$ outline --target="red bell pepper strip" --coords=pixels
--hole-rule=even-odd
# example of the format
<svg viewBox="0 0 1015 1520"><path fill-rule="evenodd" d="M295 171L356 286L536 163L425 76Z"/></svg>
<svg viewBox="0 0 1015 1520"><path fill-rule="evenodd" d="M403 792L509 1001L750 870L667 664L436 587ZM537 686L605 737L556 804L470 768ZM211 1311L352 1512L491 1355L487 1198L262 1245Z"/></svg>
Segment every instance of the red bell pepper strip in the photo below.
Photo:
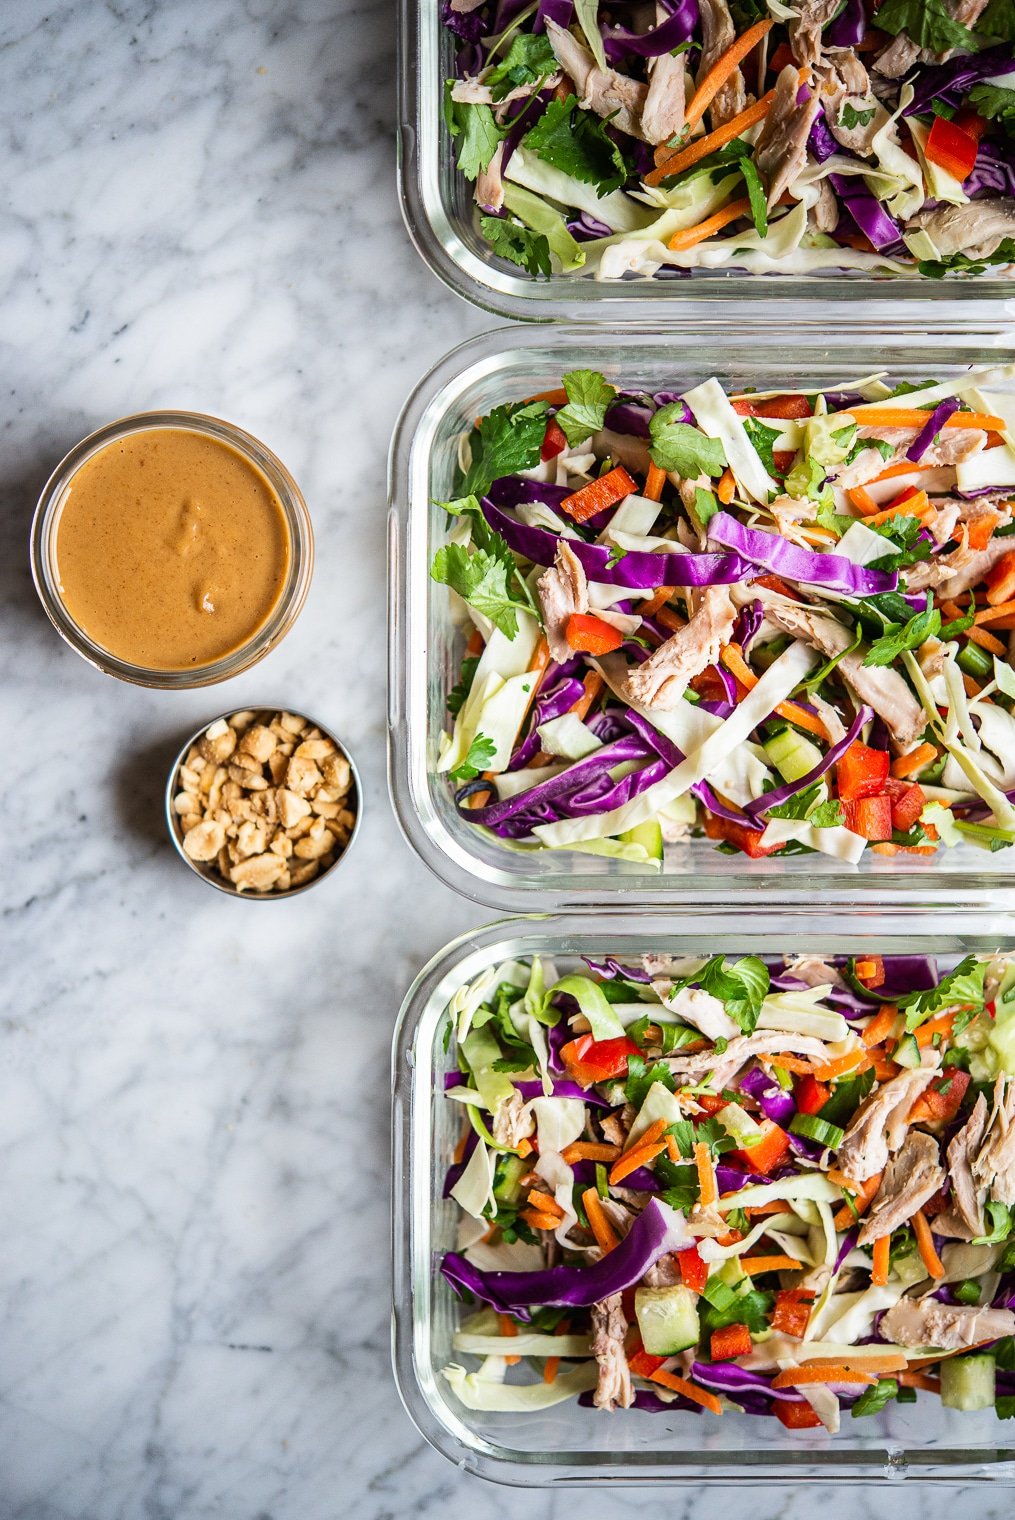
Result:
<svg viewBox="0 0 1015 1520"><path fill-rule="evenodd" d="M842 801L842 810L845 827L869 841L890 841L892 833L892 806L890 797L886 794L878 796L865 796L855 800Z"/></svg>
<svg viewBox="0 0 1015 1520"><path fill-rule="evenodd" d="M829 1089L827 1085L818 1081L811 1074L797 1078L794 1087L795 1097L798 1111L804 1114L813 1115L818 1113L829 1099Z"/></svg>
<svg viewBox="0 0 1015 1520"><path fill-rule="evenodd" d="M788 1429L807 1429L821 1426L821 1421L810 1404L804 1401L798 1402L791 1402L787 1400L774 1400L774 1411L780 1422Z"/></svg>
<svg viewBox="0 0 1015 1520"><path fill-rule="evenodd" d="M684 1285L695 1292L700 1292L705 1285L709 1272L708 1264L703 1261L696 1247L692 1246L674 1253Z"/></svg>
<svg viewBox="0 0 1015 1520"><path fill-rule="evenodd" d="M771 1322L772 1330L801 1339L807 1327L815 1295L814 1291L808 1289L794 1288L778 1292Z"/></svg>
<svg viewBox="0 0 1015 1520"><path fill-rule="evenodd" d="M556 457L567 448L567 440L563 431L555 419L551 418L547 424L542 445L540 451L540 458L544 462Z"/></svg>
<svg viewBox="0 0 1015 1520"><path fill-rule="evenodd" d="M797 454L791 450L774 451L772 456L775 476L785 477L793 467Z"/></svg>
<svg viewBox="0 0 1015 1520"><path fill-rule="evenodd" d="M972 107L966 106L955 113L951 120L953 126L969 135L978 143L983 136L987 128L987 121L975 111Z"/></svg>
<svg viewBox="0 0 1015 1520"><path fill-rule="evenodd" d="M926 795L920 785L889 777L885 790L891 801L891 811L893 827L901 832L906 832L914 826L921 816L926 802Z"/></svg>
<svg viewBox="0 0 1015 1520"><path fill-rule="evenodd" d="M774 1166L778 1164L789 1148L789 1138L786 1132L771 1120L766 1120L761 1124L762 1136L758 1142L752 1146L730 1151L729 1155L751 1171L769 1175Z"/></svg>
<svg viewBox="0 0 1015 1520"><path fill-rule="evenodd" d="M575 522L583 523L637 491L637 484L623 466L617 466L605 474L592 481L567 497L560 503L561 510L570 516Z"/></svg>
<svg viewBox="0 0 1015 1520"><path fill-rule="evenodd" d="M748 828L733 821L708 813L704 822L704 830L707 838L721 840L733 845L751 858L764 858L783 846L777 845L763 847L761 843L762 833Z"/></svg>
<svg viewBox="0 0 1015 1520"><path fill-rule="evenodd" d="M628 1365L631 1372L636 1375L648 1379L662 1366L666 1358L653 1355L642 1348L628 1356Z"/></svg>
<svg viewBox="0 0 1015 1520"><path fill-rule="evenodd" d="M806 418L812 416L813 408L811 400L807 396L788 394L755 401L747 397L737 398L730 403L739 416L764 416L786 420Z"/></svg>
<svg viewBox="0 0 1015 1520"><path fill-rule="evenodd" d="M710 1340L710 1352L712 1361L730 1361L742 1356L750 1355L754 1347L748 1326L742 1323L735 1323L713 1331Z"/></svg>
<svg viewBox="0 0 1015 1520"><path fill-rule="evenodd" d="M969 1073L957 1068L948 1068L943 1076L936 1079L915 1102L908 1116L909 1123L950 1121L956 1117L971 1079Z"/></svg>
<svg viewBox="0 0 1015 1520"><path fill-rule="evenodd" d="M624 641L623 636L619 630L600 618L588 614L574 613L568 620L565 631L565 637L570 648L577 652L584 652L596 655L602 655L620 648Z"/></svg>
<svg viewBox="0 0 1015 1520"><path fill-rule="evenodd" d="M885 790L890 764L890 757L887 751L870 748L857 740L846 750L837 763L836 773L839 798L844 802L877 795Z"/></svg>
<svg viewBox="0 0 1015 1520"><path fill-rule="evenodd" d="M590 1034L580 1036L561 1047L560 1057L571 1078L584 1087L626 1076L629 1056L642 1054L639 1048L630 1038L622 1037L596 1042Z"/></svg>
<svg viewBox="0 0 1015 1520"><path fill-rule="evenodd" d="M967 178L975 166L978 150L977 138L943 117L935 116L924 151L928 161L938 166L961 182Z"/></svg>

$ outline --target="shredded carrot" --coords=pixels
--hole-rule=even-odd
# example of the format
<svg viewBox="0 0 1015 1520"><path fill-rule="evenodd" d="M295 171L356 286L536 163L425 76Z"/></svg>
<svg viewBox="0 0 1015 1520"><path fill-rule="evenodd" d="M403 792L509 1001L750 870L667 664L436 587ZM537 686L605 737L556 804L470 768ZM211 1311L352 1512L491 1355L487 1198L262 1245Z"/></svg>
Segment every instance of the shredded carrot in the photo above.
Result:
<svg viewBox="0 0 1015 1520"><path fill-rule="evenodd" d="M506 1314L498 1314L499 1333L503 1337L515 1337L519 1333L517 1325ZM521 1357L516 1355L506 1355L503 1360L509 1365L515 1365L521 1361Z"/></svg>
<svg viewBox="0 0 1015 1520"><path fill-rule="evenodd" d="M982 627L974 626L967 630L967 636L970 641L990 652L1001 657L1005 656L1007 652L1006 645L993 634Z"/></svg>
<svg viewBox="0 0 1015 1520"><path fill-rule="evenodd" d="M585 694L574 703L570 711L580 718L584 718L602 690L604 684L603 677L596 671L589 671L584 678Z"/></svg>
<svg viewBox="0 0 1015 1520"><path fill-rule="evenodd" d="M692 1382L667 1371L660 1369L650 1374L650 1380L667 1388L702 1406L717 1415L722 1415L723 1410L719 1399L712 1393L702 1389Z"/></svg>
<svg viewBox="0 0 1015 1520"><path fill-rule="evenodd" d="M560 1364L560 1360L559 1356L550 1356L545 1359L544 1365L543 1378L544 1383L551 1384L556 1380Z"/></svg>
<svg viewBox="0 0 1015 1520"><path fill-rule="evenodd" d="M755 577L754 584L776 592L792 600L801 601L800 595L777 576L771 573Z"/></svg>
<svg viewBox="0 0 1015 1520"><path fill-rule="evenodd" d="M571 1165L578 1160L586 1160L606 1162L615 1160L620 1155L620 1148L616 1145L601 1143L579 1141L568 1145L561 1154L564 1161Z"/></svg>
<svg viewBox="0 0 1015 1520"><path fill-rule="evenodd" d="M858 424L890 427L923 429L932 413L916 408L891 408L869 404L847 408L849 414ZM943 425L980 429L987 431L1003 431L1005 425L1003 419L979 413L958 411L952 414Z"/></svg>
<svg viewBox="0 0 1015 1520"><path fill-rule="evenodd" d="M774 88L752 105L715 130L697 139L687 146L674 152L657 165L644 179L644 183L650 186L658 185L663 180L684 170L740 135L748 128L764 119L770 109L775 93Z"/></svg>
<svg viewBox="0 0 1015 1520"><path fill-rule="evenodd" d="M803 1264L799 1261L786 1254L773 1254L764 1256L744 1256L740 1258L740 1265L750 1275L773 1271L799 1270Z"/></svg>
<svg viewBox="0 0 1015 1520"><path fill-rule="evenodd" d="M856 1194L860 1193L863 1185L855 1181L837 1168L830 1167L826 1174L829 1180L841 1188Z"/></svg>
<svg viewBox="0 0 1015 1520"><path fill-rule="evenodd" d="M582 1193L582 1203L591 1230L604 1256L618 1244L618 1238L603 1210L596 1187L591 1186Z"/></svg>
<svg viewBox="0 0 1015 1520"><path fill-rule="evenodd" d="M856 1218L864 1213L877 1193L884 1173L878 1172L861 1184L850 1184L848 1191L855 1193L850 1202L843 1205L833 1218L834 1227L840 1231L848 1229L855 1223Z"/></svg>
<svg viewBox="0 0 1015 1520"><path fill-rule="evenodd" d="M912 1224L918 1248L923 1262L930 1278L939 1279L945 1275L945 1269L935 1247L930 1226L922 1209L919 1209L913 1217Z"/></svg>
<svg viewBox="0 0 1015 1520"><path fill-rule="evenodd" d="M561 1222L561 1218L540 1212L533 1208L522 1211L520 1217L534 1229L552 1232L558 1228Z"/></svg>
<svg viewBox="0 0 1015 1520"><path fill-rule="evenodd" d="M653 616L666 606L675 591L674 587L662 586L653 595L639 606L639 612L642 617L649 617Z"/></svg>
<svg viewBox="0 0 1015 1520"><path fill-rule="evenodd" d="M898 1012L896 1005L888 1003L883 1005L870 1021L861 1033L861 1039L864 1045L870 1048L881 1043L893 1034Z"/></svg>
<svg viewBox="0 0 1015 1520"><path fill-rule="evenodd" d="M986 548L995 530L1003 520L1000 514L993 512L987 512L981 517L967 525L967 541L970 548L980 551Z"/></svg>
<svg viewBox="0 0 1015 1520"><path fill-rule="evenodd" d="M865 518L878 512L878 504L864 487L858 487L847 490L847 495L850 501Z"/></svg>
<svg viewBox="0 0 1015 1520"><path fill-rule="evenodd" d="M671 1135L666 1135L666 1150L668 1159L674 1164L678 1164L681 1158L675 1138Z"/></svg>
<svg viewBox="0 0 1015 1520"><path fill-rule="evenodd" d="M815 1070L813 1064L798 1057L780 1054L776 1057L769 1058L773 1064L778 1066L785 1071L798 1075L813 1075Z"/></svg>
<svg viewBox="0 0 1015 1520"><path fill-rule="evenodd" d="M727 467L720 478L716 489L716 493L721 503L725 505L732 500L735 490L735 479L731 470Z"/></svg>
<svg viewBox="0 0 1015 1520"><path fill-rule="evenodd" d="M697 1142L693 1148L694 1161L697 1171L701 1204L706 1207L713 1205L718 1201L718 1190L715 1173L708 1144Z"/></svg>
<svg viewBox="0 0 1015 1520"><path fill-rule="evenodd" d="M787 1211L787 1205L784 1201L774 1200L768 1203L748 1207L744 1211L749 1217L757 1217L785 1212Z"/></svg>
<svg viewBox="0 0 1015 1520"><path fill-rule="evenodd" d="M722 86L742 61L765 36L774 24L772 19L757 22L732 43L708 70L694 91L685 113L685 126L692 129L701 119Z"/></svg>
<svg viewBox="0 0 1015 1520"><path fill-rule="evenodd" d="M559 504L560 509L578 523L584 523L638 490L636 484L624 466L616 465L604 474L597 477L564 498Z"/></svg>
<svg viewBox="0 0 1015 1520"><path fill-rule="evenodd" d="M925 742L909 753L898 757L891 763L891 774L898 779L905 779L916 774L937 758L938 751L935 745Z"/></svg>
<svg viewBox="0 0 1015 1520"><path fill-rule="evenodd" d="M866 1354L861 1346L855 1354L848 1352L837 1358L823 1357L806 1358L806 1349L801 1354L805 1355L807 1367L823 1368L843 1366L855 1371L863 1371L882 1374L906 1369L908 1362L905 1354L901 1351L879 1356Z"/></svg>
<svg viewBox="0 0 1015 1520"><path fill-rule="evenodd" d="M867 1371L853 1370L842 1363L831 1362L824 1365L809 1364L805 1366L785 1369L776 1375L770 1386L774 1389L779 1389L806 1385L827 1383L872 1384L877 1380Z"/></svg>
<svg viewBox="0 0 1015 1520"><path fill-rule="evenodd" d="M725 666L748 691L756 685L759 679L745 662L739 645L732 643L722 647L720 658ZM827 740L828 735L821 720L794 702L788 701L778 704L775 711L796 725Z"/></svg>
<svg viewBox="0 0 1015 1520"><path fill-rule="evenodd" d="M930 1376L918 1371L903 1371L898 1374L896 1380L900 1386L919 1389L939 1394L941 1386L940 1379Z"/></svg>
<svg viewBox="0 0 1015 1520"><path fill-rule="evenodd" d="M560 388L536 393L528 397L526 401L531 402L543 401L552 406L563 406L568 404L567 390Z"/></svg>
<svg viewBox="0 0 1015 1520"><path fill-rule="evenodd" d="M555 1214L559 1218L563 1217L563 1210L553 1197L537 1189L533 1189L527 1195L529 1203L537 1210L551 1215Z"/></svg>
<svg viewBox="0 0 1015 1520"><path fill-rule="evenodd" d="M930 511L931 505L926 492L918 491L912 495L894 503L890 506L873 514L865 519L867 525L873 527L889 521L898 515L922 518Z"/></svg>
<svg viewBox="0 0 1015 1520"><path fill-rule="evenodd" d="M625 1154L630 1154L661 1139L667 1123L664 1119L658 1119L649 1124L636 1140L627 1146Z"/></svg>
<svg viewBox="0 0 1015 1520"><path fill-rule="evenodd" d="M888 1282L890 1259L890 1233L874 1240L871 1281L873 1286L885 1286Z"/></svg>
<svg viewBox="0 0 1015 1520"><path fill-rule="evenodd" d="M654 463L650 463L646 476L644 489L642 494L648 499L654 501L659 501L667 479L666 471Z"/></svg>
<svg viewBox="0 0 1015 1520"><path fill-rule="evenodd" d="M474 629L471 634L466 644L465 653L466 657L474 658L480 655L485 647L483 638L478 629Z"/></svg>
<svg viewBox="0 0 1015 1520"><path fill-rule="evenodd" d="M533 1152L534 1148L529 1138L523 1137L518 1143L516 1150L517 1155L523 1159Z"/></svg>
<svg viewBox="0 0 1015 1520"><path fill-rule="evenodd" d="M664 605L655 615L657 621L672 632L679 632L685 625L684 620L670 607Z"/></svg>
<svg viewBox="0 0 1015 1520"><path fill-rule="evenodd" d="M653 1160L666 1149L664 1141L658 1141L633 1148L614 1164L609 1175L610 1184L617 1184L632 1173Z"/></svg>
<svg viewBox="0 0 1015 1520"><path fill-rule="evenodd" d="M669 240L668 247L675 251L687 249L710 238L730 223L738 218L751 216L750 200L745 196L730 202L709 217L697 224L674 233Z"/></svg>
<svg viewBox="0 0 1015 1520"><path fill-rule="evenodd" d="M977 614L975 618L976 625L988 622L994 622L1003 617L1006 618L1015 613L1015 599L1010 601L990 606Z"/></svg>
<svg viewBox="0 0 1015 1520"><path fill-rule="evenodd" d="M814 1075L820 1081L830 1081L848 1074L858 1074L868 1069L871 1064L870 1057L859 1051L855 1050L834 1060L814 1068Z"/></svg>
<svg viewBox="0 0 1015 1520"><path fill-rule="evenodd" d="M975 698L980 695L983 689L974 679L966 673L962 673L961 677L964 690L967 696L971 698Z"/></svg>
<svg viewBox="0 0 1015 1520"><path fill-rule="evenodd" d="M868 484L877 484L889 479L914 473L924 472L937 466L904 460L903 460L888 467L872 479Z"/></svg>
<svg viewBox="0 0 1015 1520"><path fill-rule="evenodd" d="M932 1018L918 1028L915 1032L916 1043L921 1049L932 1044L936 1036L946 1039L952 1034L956 1009Z"/></svg>

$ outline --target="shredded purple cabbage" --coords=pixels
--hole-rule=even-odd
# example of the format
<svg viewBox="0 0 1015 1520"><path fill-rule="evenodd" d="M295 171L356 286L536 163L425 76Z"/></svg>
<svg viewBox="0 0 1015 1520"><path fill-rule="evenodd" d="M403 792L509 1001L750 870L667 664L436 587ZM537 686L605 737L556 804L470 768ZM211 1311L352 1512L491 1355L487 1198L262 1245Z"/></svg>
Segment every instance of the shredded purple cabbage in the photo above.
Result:
<svg viewBox="0 0 1015 1520"><path fill-rule="evenodd" d="M614 65L631 57L653 58L669 52L690 40L699 21L698 0L680 0L666 21L643 33L636 33L623 26L603 26L602 31L605 52L608 62Z"/></svg>
<svg viewBox="0 0 1015 1520"><path fill-rule="evenodd" d="M849 176L832 173L827 178L859 230L879 252L886 252L898 248L904 249L902 242L902 230L865 184L861 176Z"/></svg>
<svg viewBox="0 0 1015 1520"><path fill-rule="evenodd" d="M864 0L846 0L845 6L824 29L823 40L826 45L836 48L853 48L863 41L866 34L867 20Z"/></svg>
<svg viewBox="0 0 1015 1520"><path fill-rule="evenodd" d="M948 397L939 403L929 415L927 423L910 445L906 457L914 462L919 462L933 443L937 434L951 415L958 411L960 403L956 397Z"/></svg>
<svg viewBox="0 0 1015 1520"><path fill-rule="evenodd" d="M872 708L861 706L844 736L829 747L818 764L802 777L779 786L746 804L746 811L753 815L766 811L787 801L822 778L858 738L864 726L873 716Z"/></svg>
<svg viewBox="0 0 1015 1520"><path fill-rule="evenodd" d="M777 534L748 527L727 513L719 511L708 522L708 539L734 551L745 559L787 579L805 584L815 584L853 596L867 595L896 590L898 574L873 570L854 564L843 556L816 553L794 544Z"/></svg>

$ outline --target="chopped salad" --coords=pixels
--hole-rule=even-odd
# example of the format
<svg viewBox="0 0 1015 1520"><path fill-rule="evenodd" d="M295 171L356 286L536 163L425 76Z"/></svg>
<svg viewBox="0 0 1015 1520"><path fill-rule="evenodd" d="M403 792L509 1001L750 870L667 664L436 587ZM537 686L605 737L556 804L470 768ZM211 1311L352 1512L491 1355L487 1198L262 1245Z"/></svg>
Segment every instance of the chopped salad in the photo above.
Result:
<svg viewBox="0 0 1015 1520"><path fill-rule="evenodd" d="M682 392L620 390L595 370L571 371L559 390L493 409L461 442L460 496L446 504L450 530L430 573L447 587L468 637L437 760L462 816L510 848L582 851L662 867L665 847L704 834L721 850L755 857L818 852L855 865L864 853L924 855L965 842L994 852L1015 842L1015 366L966 371L942 383L890 384L881 376L819 391L727 393L714 377Z"/></svg>
<svg viewBox="0 0 1015 1520"><path fill-rule="evenodd" d="M493 252L537 276L578 273L604 278L686 274L693 269L807 273L847 269L938 277L1015 264L1015 13L1010 0L669 0L633 5L574 0L442 0L442 19L456 39L456 75L445 84L445 120L461 172L474 183L480 230Z"/></svg>
<svg viewBox="0 0 1015 1520"><path fill-rule="evenodd" d="M456 1249L445 1254L439 1270L470 1309L459 1325L444 1376L466 1408L526 1412L572 1399L598 1408L773 1415L786 1427L838 1429L842 1418L872 1415L890 1403L939 1398L946 1408L1015 1415L1015 959L969 956L945 972L921 955L708 959L656 954L625 964L610 956L566 974L540 957L490 967L451 998L445 1039L454 1057L441 1100L461 1109L461 1138L443 1190L461 1209Z"/></svg>

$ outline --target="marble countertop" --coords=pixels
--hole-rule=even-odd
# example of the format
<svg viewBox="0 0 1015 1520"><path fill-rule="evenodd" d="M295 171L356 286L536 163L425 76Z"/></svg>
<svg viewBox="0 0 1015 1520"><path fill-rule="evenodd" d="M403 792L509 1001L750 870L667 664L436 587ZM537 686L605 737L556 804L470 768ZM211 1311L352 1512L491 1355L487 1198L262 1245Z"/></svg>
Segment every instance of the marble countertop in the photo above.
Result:
<svg viewBox="0 0 1015 1520"><path fill-rule="evenodd" d="M410 385L449 345L487 325L425 271L403 232L394 189L394 14L381 0L182 0L169 4L21 0L0 13L0 84L6 152L0 326L3 631L4 835L0 1136L0 1518L14 1520L393 1520L425 1514L551 1520L572 1503L564 1493L512 1493L462 1474L423 1444L398 1404L388 1363L388 1049L396 1008L415 971L444 941L485 916L436 883L400 839L387 802L384 771L384 466L390 429ZM302 484L316 524L318 560L309 602L294 632L259 668L219 691L155 694L103 679L57 640L34 598L25 552L31 509L50 468L81 434L123 412L161 406L203 409L231 418L273 445ZM279 699L318 715L348 741L366 781L364 830L347 865L319 890L269 909L208 892L172 855L159 811L166 767L185 734L223 708ZM837 1500L838 1520L872 1510L943 1520L956 1495L894 1491ZM751 1503L758 1520L812 1515L814 1491L806 1499L759 1491ZM644 1501L619 1493L581 1502L585 1517L634 1515ZM1011 1495L963 1494L966 1515L1001 1516ZM666 1497L673 1518L700 1511L700 1490Z"/></svg>

